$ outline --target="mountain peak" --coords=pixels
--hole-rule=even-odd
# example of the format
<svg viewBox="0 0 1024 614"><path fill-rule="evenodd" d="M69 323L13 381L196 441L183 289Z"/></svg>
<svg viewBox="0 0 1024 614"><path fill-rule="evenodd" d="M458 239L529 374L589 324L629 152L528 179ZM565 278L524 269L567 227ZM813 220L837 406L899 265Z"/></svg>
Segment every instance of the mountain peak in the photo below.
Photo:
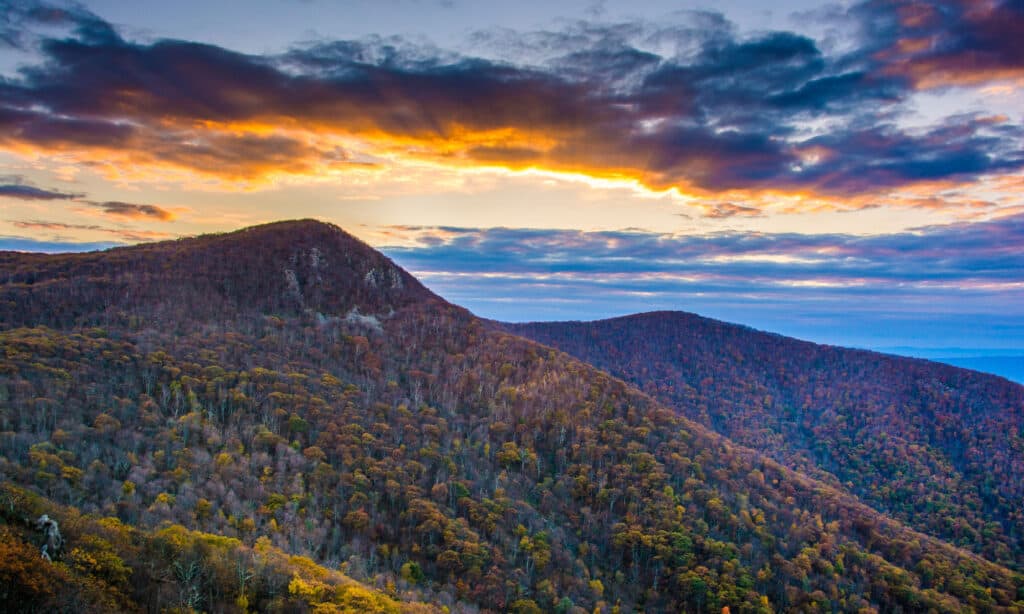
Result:
<svg viewBox="0 0 1024 614"><path fill-rule="evenodd" d="M375 251L370 247L337 225L312 218L302 218L290 220L280 220L251 226L223 233L215 233L193 237L197 239L219 237L230 239L245 240L254 236L265 237L277 235L298 240L305 238L319 238L328 239L340 237L369 251Z"/></svg>
<svg viewBox="0 0 1024 614"><path fill-rule="evenodd" d="M167 321L187 319L226 320L247 313L336 316L385 314L419 301L444 302L388 258L335 225L308 219L263 224L236 231L80 254L43 255L6 253L0 256L0 320L8 326L47 324L53 326L94 323L130 316Z"/></svg>

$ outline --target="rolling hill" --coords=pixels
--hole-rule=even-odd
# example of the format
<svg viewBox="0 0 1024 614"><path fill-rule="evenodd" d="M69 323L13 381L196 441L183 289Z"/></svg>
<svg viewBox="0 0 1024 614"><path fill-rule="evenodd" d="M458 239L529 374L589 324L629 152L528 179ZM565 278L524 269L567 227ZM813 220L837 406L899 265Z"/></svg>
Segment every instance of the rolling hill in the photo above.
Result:
<svg viewBox="0 0 1024 614"><path fill-rule="evenodd" d="M21 553L35 537L23 519L45 512L69 525L66 551L56 562L1 570L4 585L18 588L23 603L46 605L38 574L78 573L94 592L119 600L128 577L140 609L156 607L138 595L160 595L159 606L221 611L355 611L371 609L444 607L453 612L714 611L1022 611L1024 577L1003 564L1017 557L980 555L916 530L852 497L845 485L796 471L750 446L739 445L670 404L563 352L508 333L437 297L384 257L334 226L312 221L274 223L233 233L76 255L0 254L0 471L14 494L7 497L0 545ZM113 576L75 570L76 556L116 553ZM278 562L266 581L239 580L259 576L269 560ZM235 583L221 577L235 563Z"/></svg>
<svg viewBox="0 0 1024 614"><path fill-rule="evenodd" d="M684 415L742 444L758 450L789 467L811 474L851 493L878 510L927 533L1019 569L1024 558L1024 387L1002 378L934 362L814 344L679 312L657 312L595 322L540 323L505 325L505 329L555 347L627 381Z"/></svg>

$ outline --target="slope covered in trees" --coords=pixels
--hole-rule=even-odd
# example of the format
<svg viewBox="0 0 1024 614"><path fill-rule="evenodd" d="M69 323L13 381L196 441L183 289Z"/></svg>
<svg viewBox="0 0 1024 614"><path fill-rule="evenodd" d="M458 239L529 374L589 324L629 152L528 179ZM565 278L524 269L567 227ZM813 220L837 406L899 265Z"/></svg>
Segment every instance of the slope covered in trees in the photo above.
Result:
<svg viewBox="0 0 1024 614"><path fill-rule="evenodd" d="M242 323L250 316L278 314L359 318L368 314L388 312L416 302L443 302L414 278L378 252L332 226L315 222L299 221L257 226L232 233L85 253L52 255L0 252L0 321L4 328L27 325L73 328L99 323L142 329L174 324L188 330L208 321Z"/></svg>
<svg viewBox="0 0 1024 614"><path fill-rule="evenodd" d="M0 601L5 612L45 612L240 611L305 611L395 614L439 614L442 609L421 603L397 601L393 585L386 588L392 595L366 587L338 571L325 568L306 557L290 555L260 538L249 548L236 539L186 529L180 525L167 525L152 533L127 525L112 517L98 518L82 515L73 508L57 505L11 484L0 484ZM40 556L38 531L33 520L44 514L58 522L70 547L54 553L55 561Z"/></svg>
<svg viewBox="0 0 1024 614"><path fill-rule="evenodd" d="M730 442L616 379L562 353L495 329L433 295L387 260L332 226L298 221L223 235L71 257L6 255L0 256L0 302L5 304L0 337L0 473L48 499L50 506L74 506L88 522L129 525L149 535L188 530L235 540L242 553L268 547L306 558L398 599L434 603L456 611L718 611L758 612L827 609L841 611L1022 611L1024 579L1007 568L902 526L835 488ZM240 607L209 597L202 607L227 611Z"/></svg>
<svg viewBox="0 0 1024 614"><path fill-rule="evenodd" d="M998 377L927 361L814 344L678 312L658 312L594 322L507 324L509 330L560 349L628 381L669 406L741 444L760 450L786 465L846 488L871 506L914 527L1008 565L1024 565L1024 387Z"/></svg>

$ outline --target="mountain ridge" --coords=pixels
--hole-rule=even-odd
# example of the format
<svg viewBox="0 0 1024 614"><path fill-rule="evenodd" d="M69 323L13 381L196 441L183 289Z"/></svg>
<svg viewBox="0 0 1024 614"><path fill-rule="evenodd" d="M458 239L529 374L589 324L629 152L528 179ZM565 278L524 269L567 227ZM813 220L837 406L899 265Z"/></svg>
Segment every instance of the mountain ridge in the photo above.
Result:
<svg viewBox="0 0 1024 614"><path fill-rule="evenodd" d="M38 269L39 259L0 254L0 302L32 297L31 308L0 320L0 474L85 514L151 529L177 523L252 545L263 539L283 550L343 570L359 581L458 611L612 611L613 607L661 610L795 611L814 607L840 610L1019 611L1021 576L1003 566L911 529L834 488L796 472L673 412L646 394L566 354L499 330L412 284L369 284L367 274L389 262L361 248L330 250L327 262L346 262L312 285L309 234L337 239L331 226L309 223L263 229L267 250L257 253L251 234L235 234L212 270L249 285L225 289L186 268L202 260L169 242L143 248L175 264L110 283L110 271L136 262L134 251L118 251L110 262L54 258ZM253 607L272 610L275 596L264 587L242 587L240 592ZM295 272L303 303L289 300L288 269L296 252L306 267ZM227 597L211 590L204 607L232 611ZM276 294L238 304L256 289ZM186 588L181 578L167 578L168 586Z"/></svg>
<svg viewBox="0 0 1024 614"><path fill-rule="evenodd" d="M966 362L976 359L1003 359L1018 360L1024 358L1013 351L997 351L975 356L972 350L961 350L970 353L960 356L929 350L936 357L914 354L918 348L906 346L879 348L848 346L795 337L746 324L719 319L684 310L657 309L594 319L506 321L489 318L481 318L491 326L514 333L519 328L548 325L565 325L582 326L606 322L633 321L654 317L673 316L726 326L756 334L768 336L817 347L879 355L883 357L928 363L945 367L951 367L1005 380L1016 385L1024 385L1024 383L1001 374L955 363L958 359Z"/></svg>
<svg viewBox="0 0 1024 614"><path fill-rule="evenodd" d="M308 219L265 224L236 231L76 254L23 254L19 252L0 252L4 296L0 296L0 322L15 323L43 315L56 324L76 324L127 317L127 312L141 304L159 303L163 311L139 315L171 319L224 319L259 310L270 312L345 315L355 309L364 315L384 313L415 301L445 302L387 257L332 224ZM75 313L53 314L52 306L64 303L70 293L85 309ZM331 266L347 272L343 275L328 274ZM77 271L73 284L66 274Z"/></svg>
<svg viewBox="0 0 1024 614"><path fill-rule="evenodd" d="M660 311L589 322L497 324L504 329L556 347L630 382L689 417L739 442L771 455L787 465L849 489L881 511L893 514L926 532L959 542L1013 565L1020 565L1024 526L1015 504L1024 489L1024 387L1003 378L932 361L811 343L681 312ZM925 483L940 509L923 515L905 501L902 508L891 506L890 490L914 488ZM965 529L959 525L943 526L948 515L970 519L969 539L955 535ZM999 484L982 486L990 474L1003 476ZM965 485L950 486L942 476L949 474ZM999 522L1002 535L992 535L991 521Z"/></svg>

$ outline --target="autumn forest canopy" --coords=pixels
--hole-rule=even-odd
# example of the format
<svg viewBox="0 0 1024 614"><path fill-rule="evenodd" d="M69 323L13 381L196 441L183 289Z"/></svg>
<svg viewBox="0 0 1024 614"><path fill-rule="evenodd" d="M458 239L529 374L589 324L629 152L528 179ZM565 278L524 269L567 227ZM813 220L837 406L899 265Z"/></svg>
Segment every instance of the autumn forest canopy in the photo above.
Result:
<svg viewBox="0 0 1024 614"><path fill-rule="evenodd" d="M575 614L847 612L861 614L1024 612L1024 0L561 0L555 2L480 0L0 0L0 611L22 612Z"/></svg>
<svg viewBox="0 0 1024 614"><path fill-rule="evenodd" d="M235 232L87 253L52 255L0 252L0 591L21 610L342 611L734 611L1021 611L1024 607L1024 524L1019 507L1024 469L1024 388L1000 378L929 362L807 343L682 313L654 313L602 322L511 325L483 319L440 298L390 260L333 225L307 220L258 226ZM51 546L37 521L44 513L60 525L62 544Z"/></svg>

